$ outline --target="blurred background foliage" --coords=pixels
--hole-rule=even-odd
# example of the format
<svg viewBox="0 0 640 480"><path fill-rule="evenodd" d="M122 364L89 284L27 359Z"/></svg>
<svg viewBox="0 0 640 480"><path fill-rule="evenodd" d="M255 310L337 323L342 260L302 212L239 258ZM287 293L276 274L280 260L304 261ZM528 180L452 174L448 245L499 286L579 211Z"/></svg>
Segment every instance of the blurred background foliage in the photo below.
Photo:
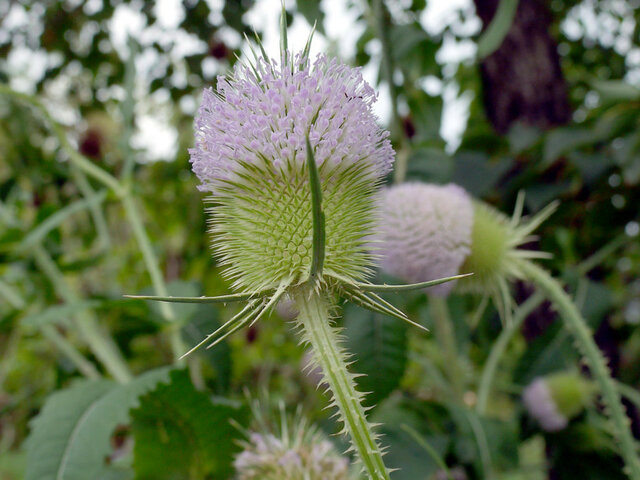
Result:
<svg viewBox="0 0 640 480"><path fill-rule="evenodd" d="M277 314L189 362L189 376L156 370L172 362L172 331L188 346L233 314L236 306L176 306L169 323L158 305L122 300L122 294L153 292L149 265L155 261L171 294L214 295L229 291L209 250L202 196L187 159L193 139L192 122L201 92L242 57L243 36L263 35L268 45L279 2L262 0L159 2L11 0L0 6L0 211L0 478L23 479L29 423L45 404L54 412L56 396L68 394L81 376L107 375L82 331L89 323L109 332L134 375L151 370L167 384L156 389L147 384L124 416L104 433L109 462L96 478L226 478L230 472L235 433L226 433L229 445L197 429L181 430L179 425L203 423L211 430L226 431L229 416L247 425L242 390L263 391L291 406L302 404L310 417L331 433L335 427L322 409L326 400L302 371L303 352L291 330ZM510 214L518 191L526 191L526 213L534 213L555 198L561 200L560 209L539 230L538 248L554 254L546 266L563 279L581 307L626 396L635 434L639 436L640 274L640 3L636 0L563 0L355 1L303 0L286 4L291 31L307 31L315 21L319 43L344 60L360 66L381 92L380 119L390 130L407 180L457 184ZM460 368L453 375L441 348L428 336L392 319L348 307L343 316L348 348L355 354L354 370L368 374L360 380L389 446L387 459L396 479L440 478L443 461L463 479L623 479L621 463L599 406L595 404L559 434L544 434L525 413L518 395L535 377L559 370L584 368L548 303L534 309L513 336L500 363L486 413L476 411L476 394L481 372L503 328L493 307L480 311L478 298L453 296L448 300ZM423 293L393 298L418 321L431 327L433 310ZM122 191L107 187L69 160L73 149L118 181ZM175 406L180 416L166 443L155 441L154 420ZM155 258L146 258L130 216L133 209L139 214ZM65 352L66 344L88 359L84 369ZM513 294L521 304L532 292L525 284L515 286ZM182 441L198 445L191 452L177 447ZM334 23L343 13L351 23Z"/></svg>

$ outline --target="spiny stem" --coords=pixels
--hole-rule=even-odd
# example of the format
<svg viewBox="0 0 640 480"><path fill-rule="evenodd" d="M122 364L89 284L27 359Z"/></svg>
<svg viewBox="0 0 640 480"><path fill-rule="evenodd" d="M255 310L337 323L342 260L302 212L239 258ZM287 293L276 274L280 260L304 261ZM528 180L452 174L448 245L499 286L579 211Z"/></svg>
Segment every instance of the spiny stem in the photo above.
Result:
<svg viewBox="0 0 640 480"><path fill-rule="evenodd" d="M346 430L351 437L352 444L360 459L366 472L371 480L389 480L389 475L382 458L382 453L365 415L365 411L360 402L362 394L355 390L354 375L348 371L344 352L339 345L339 337L336 328L331 326L328 303L324 295L310 288L306 288L296 296L296 302L300 312L298 319L303 331L304 339L309 342L314 352L314 357L321 367L326 381L330 388L344 424Z"/></svg>
<svg viewBox="0 0 640 480"><path fill-rule="evenodd" d="M629 427L630 423L622 404L620 396L601 351L599 350L585 321L561 285L544 270L531 262L523 262L522 270L526 277L540 288L553 303L565 322L568 330L573 334L578 346L588 363L591 372L600 389L604 401L613 424L615 435L620 444L622 456L626 465L625 473L633 480L640 480L640 461L637 454L635 442Z"/></svg>
<svg viewBox="0 0 640 480"><path fill-rule="evenodd" d="M489 356L482 372L477 394L477 402L476 409L479 414L484 415L486 411L489 395L498 364L508 345L511 340L520 327L525 318L542 302L543 296L539 293L535 293L522 304L515 313L512 323L504 328L493 345Z"/></svg>

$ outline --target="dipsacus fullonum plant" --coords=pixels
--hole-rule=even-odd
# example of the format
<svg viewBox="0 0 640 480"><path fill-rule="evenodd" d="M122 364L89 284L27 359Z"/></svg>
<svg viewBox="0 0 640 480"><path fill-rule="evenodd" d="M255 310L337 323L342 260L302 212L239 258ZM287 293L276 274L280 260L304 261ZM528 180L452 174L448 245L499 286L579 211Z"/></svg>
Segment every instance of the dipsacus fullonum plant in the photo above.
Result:
<svg viewBox="0 0 640 480"><path fill-rule="evenodd" d="M338 453L333 445L325 435L312 425L297 411L293 419L289 421L281 405L280 421L277 427L269 424L262 415L258 408L254 405L253 411L257 421L257 428L243 431L247 440L241 442L242 451L235 457L234 464L237 480L348 480L352 478L349 460Z"/></svg>
<svg viewBox="0 0 640 480"><path fill-rule="evenodd" d="M594 341L590 330L580 313L560 284L533 261L537 258L546 258L548 254L521 248L530 241L535 230L556 208L556 204L550 205L528 220L521 219L524 197L519 194L514 215L510 218L484 202L474 200L461 189L453 185L439 186L416 182L402 184L385 189L380 196L380 219L375 235L381 257L380 265L391 274L408 281L425 281L441 275L454 275L458 273L473 272L473 276L458 280L456 287L459 291L476 293L491 297L506 323L510 321L513 301L510 292L510 284L516 279L528 281L536 285L552 302L561 315L588 365L605 403L630 477L636 480L640 479L640 464L626 414L604 358ZM439 294L448 294L447 289L441 289Z"/></svg>
<svg viewBox="0 0 640 480"><path fill-rule="evenodd" d="M354 374L349 371L339 332L332 324L331 315L339 295L375 311L385 313L413 324L403 313L383 300L375 292L420 288L442 283L450 279L401 286L373 285L367 282L373 259L367 245L375 223L375 198L382 180L392 167L394 154L386 132L380 129L370 107L376 98L374 90L364 81L359 70L322 55L309 59L309 42L299 55L287 51L286 30L283 26L280 61L269 59L264 52L252 62L239 63L228 77L219 78L216 90L205 90L197 118L195 146L190 152L194 171L201 181L201 189L209 194L210 227L215 255L219 258L238 293L220 297L198 298L153 297L156 301L213 302L247 301L245 308L190 351L208 343L210 347L237 330L262 318L286 296L294 300L299 313L295 321L303 342L311 347L313 361L323 370L324 379L355 452L369 478L389 479L379 444L368 423L362 403L362 394L355 389Z"/></svg>
<svg viewBox="0 0 640 480"><path fill-rule="evenodd" d="M593 384L577 373L571 372L559 372L543 377L538 377L525 388L522 397L523 402L528 411L536 420L544 430L551 432L559 431L567 427L569 420L578 415L591 401L594 391Z"/></svg>

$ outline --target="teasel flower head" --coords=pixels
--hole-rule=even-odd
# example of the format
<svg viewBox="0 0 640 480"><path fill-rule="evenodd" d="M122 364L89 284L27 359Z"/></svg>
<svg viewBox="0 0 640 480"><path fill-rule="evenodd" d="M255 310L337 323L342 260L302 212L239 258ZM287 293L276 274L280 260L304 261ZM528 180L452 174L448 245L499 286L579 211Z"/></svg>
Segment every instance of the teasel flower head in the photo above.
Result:
<svg viewBox="0 0 640 480"><path fill-rule="evenodd" d="M458 274L465 259L470 254L473 219L473 204L471 198L461 187L451 184L443 186L412 182L383 189L379 200L380 222L373 248L381 256L379 262L382 269L394 276L410 282L421 282ZM455 285L454 281L430 288L429 292L435 295L447 295Z"/></svg>
<svg viewBox="0 0 640 480"><path fill-rule="evenodd" d="M373 197L380 181L391 170L394 154L386 132L381 130L372 111L372 103L377 99L374 90L364 81L360 70L340 63L323 55L311 60L305 51L296 55L284 52L281 62L257 56L254 64L238 63L230 76L218 78L216 90L205 90L196 121L196 144L190 152L193 169L201 181L201 189L210 193L211 230L214 252L227 268L226 272L238 288L254 291L277 288L283 282L294 284L308 280L312 264L313 223L307 159L309 145L319 174L325 221L325 256L323 268L325 275L360 280L366 278L371 261L363 240L371 229Z"/></svg>
<svg viewBox="0 0 640 480"><path fill-rule="evenodd" d="M545 431L552 432L560 431L567 427L569 420L578 415L590 402L594 393L594 385L577 373L569 372L562 372L543 377L539 377L527 386L523 394L523 402L528 412L540 425Z"/></svg>
<svg viewBox="0 0 640 480"><path fill-rule="evenodd" d="M381 268L390 274L407 281L416 282L460 274L473 274L457 281L455 287L458 291L478 293L492 297L503 317L508 319L512 304L509 288L511 281L523 277L521 269L522 261L534 258L548 258L548 254L520 248L534 238L530 235L555 209L554 203L524 223L521 218L524 198L519 194L514 215L510 218L483 202L474 200L460 187L452 184L441 186L417 182L411 182L384 189L380 196L380 220L375 236L379 250ZM447 295L455 285L451 282L430 289L431 293Z"/></svg>
<svg viewBox="0 0 640 480"><path fill-rule="evenodd" d="M278 428L268 427L265 422L260 422L258 431L245 431L247 439L241 443L243 450L235 457L234 464L237 480L296 480L300 479L317 480L349 480L350 476L350 463L347 458L339 454L328 438L305 420L298 412L292 421L288 420L282 409Z"/></svg>
<svg viewBox="0 0 640 480"><path fill-rule="evenodd" d="M221 303L247 301L246 306L184 355L188 355L207 343L210 348L245 326L250 326L272 311L284 297L294 299L298 313L294 321L303 342L313 349L313 361L319 365L346 434L350 436L352 448L370 478L389 480L389 471L384 464L378 439L367 419L362 404L363 393L356 390L355 374L348 369L348 357L332 319L338 295L367 308L422 327L379 296L377 292L411 290L451 281L450 277L411 285L374 285L367 281L375 264L369 245L376 223L376 201L381 182L392 167L394 155L387 133L378 126L371 107L377 96L358 70L322 55L310 60L309 41L301 53L293 55L287 47L285 6L281 19L281 52L279 61L269 59L260 45L261 55L254 54L254 61L239 62L229 76L218 78L216 90L206 90L197 116L195 146L190 152L192 165L210 202L210 226L214 252L237 293L215 297L136 297L167 302Z"/></svg>

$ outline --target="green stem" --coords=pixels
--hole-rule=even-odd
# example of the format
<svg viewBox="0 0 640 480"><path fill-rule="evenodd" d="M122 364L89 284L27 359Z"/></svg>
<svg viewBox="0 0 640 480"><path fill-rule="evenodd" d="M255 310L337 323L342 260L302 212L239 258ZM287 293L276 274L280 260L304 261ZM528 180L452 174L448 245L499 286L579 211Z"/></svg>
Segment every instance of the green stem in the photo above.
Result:
<svg viewBox="0 0 640 480"><path fill-rule="evenodd" d="M443 368L457 400L461 400L464 393L464 376L459 362L456 339L446 300L437 296L429 296L429 306L432 320L433 320L435 338L442 350L444 363Z"/></svg>
<svg viewBox="0 0 640 480"><path fill-rule="evenodd" d="M0 85L0 95L5 95L28 103L39 110L49 124L58 139L63 150L67 152L70 162L80 170L110 189L121 199L128 219L140 248L156 294L162 296L167 296L168 292L159 268L158 263L130 192L118 179L89 160L72 147L62 126L55 121L40 100L33 96L17 92L4 85ZM170 328L169 333L170 342L176 362L180 362L179 358L187 349L182 339L178 328ZM164 319L172 322L175 318L174 311L170 305L161 305L161 311ZM123 181L128 185L128 178Z"/></svg>
<svg viewBox="0 0 640 480"><path fill-rule="evenodd" d="M623 233L611 241L579 264L577 266L576 270L581 275L586 275L591 270L599 265L613 254L618 249L631 240L632 238Z"/></svg>
<svg viewBox="0 0 640 480"><path fill-rule="evenodd" d="M98 197L98 196L83 173L74 166L71 169L71 175L78 188L88 203L92 219L95 226L99 241L98 246L98 251L108 250L111 242L108 228L106 220L100 204L92 200Z"/></svg>
<svg viewBox="0 0 640 480"><path fill-rule="evenodd" d="M606 361L596 344L585 321L560 284L544 270L531 262L523 262L522 270L526 277L538 286L548 297L552 301L566 323L567 329L573 334L578 346L588 363L591 372L601 391L602 396L613 424L615 435L620 444L622 456L626 465L625 473L633 480L640 480L640 461L637 454L635 443L629 427L630 423L623 406L618 391L607 366Z"/></svg>
<svg viewBox="0 0 640 480"><path fill-rule="evenodd" d="M160 296L168 296L168 290L166 285L156 256L148 236L144 228L141 218L130 193L126 192L121 198L126 215L143 256L143 260L149 273L155 293ZM169 329L169 338L176 363L184 362L179 358L188 350L182 339L180 329L172 325ZM161 313L164 319L168 322L173 323L176 319L175 313L170 303L165 302L161 302L160 307Z"/></svg>
<svg viewBox="0 0 640 480"><path fill-rule="evenodd" d="M135 154L131 146L131 139L134 127L134 118L135 101L134 96L136 72L135 63L135 59L138 55L139 51L138 45L136 41L132 36L128 38L129 56L125 68L124 86L126 93L124 101L120 105L120 109L122 117L123 130L119 140L119 144L124 162L123 168L121 174L121 180L126 183L130 181L136 162Z"/></svg>
<svg viewBox="0 0 640 480"><path fill-rule="evenodd" d="M45 325L41 327L42 334L54 344L56 348L70 360L82 374L88 378L93 379L100 378L100 375L93 364L84 357L63 335L58 332L56 328L51 325Z"/></svg>
<svg viewBox="0 0 640 480"><path fill-rule="evenodd" d="M100 374L95 368L93 364L86 359L72 344L51 325L44 325L41 329L42 333L75 365L82 374L89 378L99 378ZM26 303L19 293L12 289L11 287L0 280L0 296L2 296L16 309L21 310L25 308ZM3 375L0 375L0 384L2 384L2 379Z"/></svg>
<svg viewBox="0 0 640 480"><path fill-rule="evenodd" d="M315 359L321 367L326 381L333 395L333 402L338 408L344 424L344 432L350 435L352 444L360 459L366 472L371 480L389 480L389 475L382 458L382 453L366 417L361 401L363 394L355 390L354 374L347 370L346 353L340 345L338 330L331 325L328 302L324 295L309 288L297 295L296 300L299 311L298 321L303 333L304 340L310 344L313 350Z"/></svg>
<svg viewBox="0 0 640 480"><path fill-rule="evenodd" d="M15 98L27 103L38 109L52 129L58 139L62 148L68 154L70 159L77 167L88 175L94 178L118 194L121 194L123 189L116 178L96 165L79 153L72 147L62 126L53 119L48 111L39 99L33 96L15 91L5 85L0 85L0 94Z"/></svg>
<svg viewBox="0 0 640 480"><path fill-rule="evenodd" d="M515 313L512 323L504 328L493 345L489 356L482 373L478 390L478 398L476 408L477 412L483 416L486 412L487 404L493 381L498 364L504 353L509 343L522 324L524 320L543 300L543 295L539 293L535 293L524 302Z"/></svg>
<svg viewBox="0 0 640 480"><path fill-rule="evenodd" d="M394 183L401 183L404 179L406 175L408 156L408 152L404 145L406 139L405 137L398 110L398 89L393 79L394 70L391 41L389 36L390 26L387 20L387 11L383 0L373 0L373 6L372 10L373 16L374 28L381 45L381 72L388 86L391 108L391 124L390 129L394 138L398 140L397 156L394 168Z"/></svg>
<svg viewBox="0 0 640 480"><path fill-rule="evenodd" d="M132 376L117 346L110 337L101 330L96 318L89 310L77 315L75 324L92 351L114 378L121 383L126 383L131 380ZM33 249L33 257L38 267L49 279L59 296L69 303L74 303L80 301L79 297L68 285L66 280L53 261L46 250L42 246L38 246Z"/></svg>

